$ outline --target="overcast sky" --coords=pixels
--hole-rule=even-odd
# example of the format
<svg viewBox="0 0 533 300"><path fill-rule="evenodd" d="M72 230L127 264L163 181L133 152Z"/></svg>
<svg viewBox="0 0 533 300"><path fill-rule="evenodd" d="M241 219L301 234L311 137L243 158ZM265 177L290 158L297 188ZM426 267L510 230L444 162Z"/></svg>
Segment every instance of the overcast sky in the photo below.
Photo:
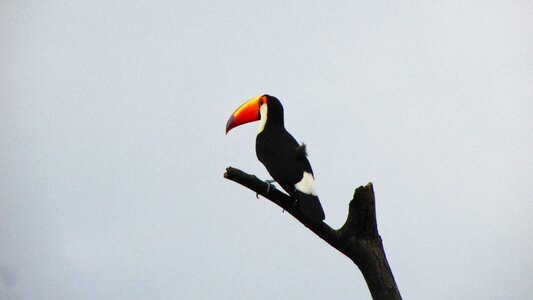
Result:
<svg viewBox="0 0 533 300"><path fill-rule="evenodd" d="M224 135L225 124L231 113L247 99L265 93L277 96L285 106L286 127L298 140L306 142L328 224L336 228L343 224L354 188L373 181L376 194L378 223L388 259L404 299L528 299L533 293L533 4L529 1L348 1L325 4L312 1L121 1L2 1L0 5L0 299L370 299L370 294L358 269L347 259L270 202L222 177L225 167L232 165L266 180L269 176L254 154L257 124L242 126Z"/></svg>

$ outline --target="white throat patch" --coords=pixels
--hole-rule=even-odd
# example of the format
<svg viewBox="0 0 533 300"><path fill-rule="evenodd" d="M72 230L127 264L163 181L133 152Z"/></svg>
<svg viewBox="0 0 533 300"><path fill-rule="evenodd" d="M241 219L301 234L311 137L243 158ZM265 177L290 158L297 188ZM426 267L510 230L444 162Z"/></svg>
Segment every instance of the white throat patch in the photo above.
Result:
<svg viewBox="0 0 533 300"><path fill-rule="evenodd" d="M268 108L266 104L262 104L260 108L260 120L258 130L258 134L262 132L263 131L267 121L267 116Z"/></svg>

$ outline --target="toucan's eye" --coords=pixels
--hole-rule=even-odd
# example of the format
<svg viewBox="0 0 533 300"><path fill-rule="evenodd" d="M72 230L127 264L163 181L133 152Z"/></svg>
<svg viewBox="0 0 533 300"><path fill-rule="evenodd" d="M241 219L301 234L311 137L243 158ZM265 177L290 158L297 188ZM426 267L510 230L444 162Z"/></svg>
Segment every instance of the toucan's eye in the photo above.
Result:
<svg viewBox="0 0 533 300"><path fill-rule="evenodd" d="M266 96L261 96L259 100L259 106L261 106L266 103Z"/></svg>

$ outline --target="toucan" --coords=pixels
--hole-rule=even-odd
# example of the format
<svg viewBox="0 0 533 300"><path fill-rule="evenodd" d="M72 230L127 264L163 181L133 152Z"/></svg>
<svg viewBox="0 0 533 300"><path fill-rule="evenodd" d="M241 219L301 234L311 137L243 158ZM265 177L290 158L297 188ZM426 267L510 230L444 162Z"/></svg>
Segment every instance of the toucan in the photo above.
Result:
<svg viewBox="0 0 533 300"><path fill-rule="evenodd" d="M231 115L226 125L226 134L232 129L243 124L259 120L259 126L256 141L256 154L258 159L264 165L271 176L292 198L302 214L315 221L322 221L325 217L321 204L315 190L315 181L313 171L307 156L305 143L299 144L296 140L285 128L283 107L280 101L275 97L266 94L249 99Z"/></svg>

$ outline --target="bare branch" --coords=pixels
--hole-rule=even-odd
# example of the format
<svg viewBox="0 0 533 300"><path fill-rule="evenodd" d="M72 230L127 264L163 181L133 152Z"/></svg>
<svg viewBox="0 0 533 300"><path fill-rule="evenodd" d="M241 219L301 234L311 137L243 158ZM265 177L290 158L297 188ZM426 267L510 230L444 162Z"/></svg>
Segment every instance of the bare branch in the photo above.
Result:
<svg viewBox="0 0 533 300"><path fill-rule="evenodd" d="M353 198L349 205L348 219L340 229L335 230L325 223L312 220L300 213L296 207L292 205L293 201L288 195L274 188L269 188L267 183L254 176L229 166L223 176L248 188L268 199L282 208L322 239L352 260L361 271L369 288L373 299L402 299L386 258L381 239L378 233L375 206L375 197L372 184L370 183L355 190Z"/></svg>

